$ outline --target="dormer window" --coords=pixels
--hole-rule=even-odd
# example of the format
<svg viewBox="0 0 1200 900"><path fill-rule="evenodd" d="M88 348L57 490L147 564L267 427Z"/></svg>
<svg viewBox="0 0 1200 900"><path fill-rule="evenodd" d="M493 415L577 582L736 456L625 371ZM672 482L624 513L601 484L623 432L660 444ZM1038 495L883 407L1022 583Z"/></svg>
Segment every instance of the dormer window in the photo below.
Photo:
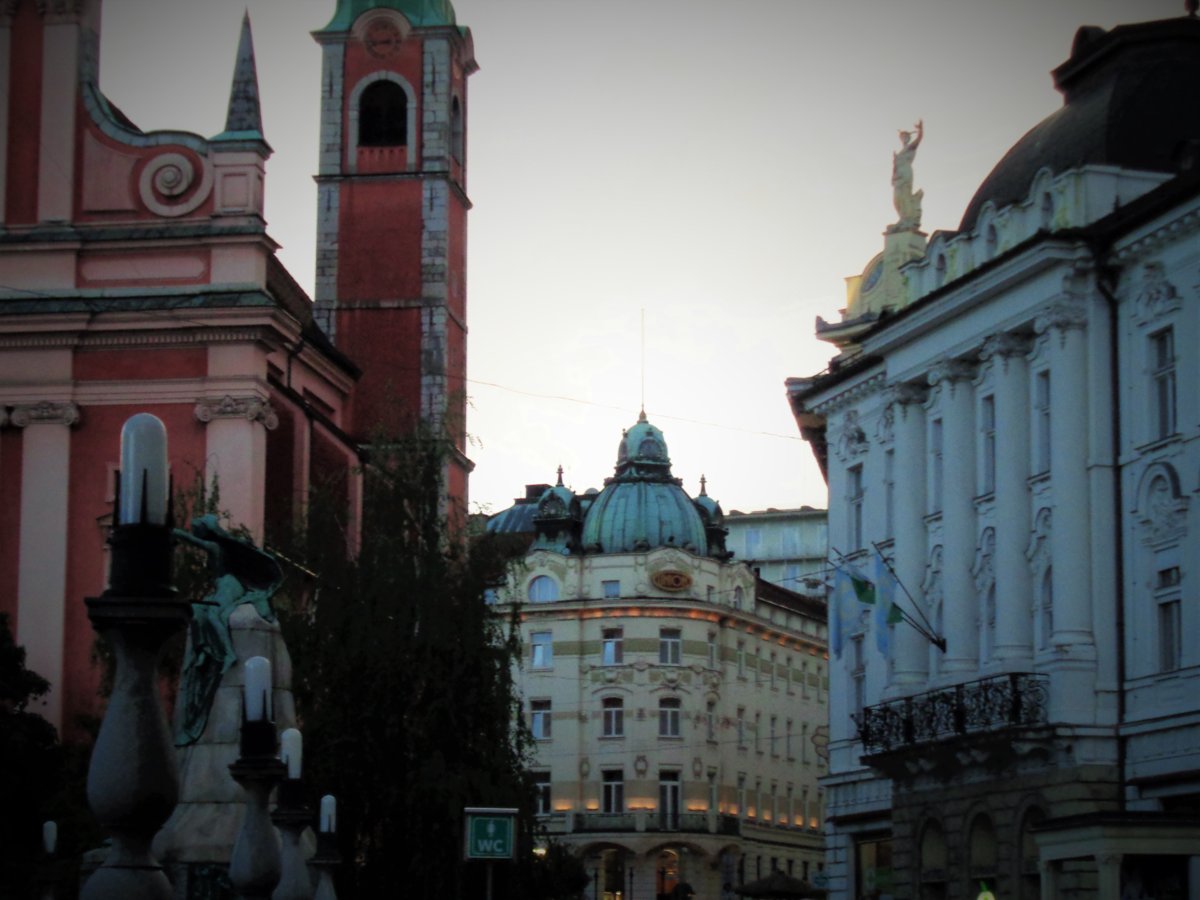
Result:
<svg viewBox="0 0 1200 900"><path fill-rule="evenodd" d="M939 287L944 284L946 279L947 265L945 254L939 254L936 259L935 268L935 286Z"/></svg>
<svg viewBox="0 0 1200 900"><path fill-rule="evenodd" d="M990 260L995 257L998 247L998 241L997 230L993 224L988 224L985 234L985 257Z"/></svg>
<svg viewBox="0 0 1200 900"><path fill-rule="evenodd" d="M400 85L388 80L380 80L369 85L362 93L359 106L359 127L358 146L403 146L407 144L408 97Z"/></svg>

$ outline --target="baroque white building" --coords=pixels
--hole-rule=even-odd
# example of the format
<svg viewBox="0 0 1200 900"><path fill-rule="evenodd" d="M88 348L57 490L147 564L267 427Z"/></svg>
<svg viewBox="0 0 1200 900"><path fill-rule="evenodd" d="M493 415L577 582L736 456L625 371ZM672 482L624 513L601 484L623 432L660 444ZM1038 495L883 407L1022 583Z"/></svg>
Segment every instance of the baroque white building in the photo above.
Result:
<svg viewBox="0 0 1200 900"><path fill-rule="evenodd" d="M818 779L826 770L827 657L824 597L800 595L765 582L726 552L722 508L703 492L693 500L673 476L663 434L643 417L621 437L615 474L601 490L577 494L561 484L529 487L525 499L491 518L487 530L527 542L529 550L511 570L497 601L519 603L524 656L517 677L533 739L539 817L548 834L577 852L597 882L587 893L610 900L683 897L689 888L702 900L736 900L732 889L778 870L812 881L824 868L823 801Z"/></svg>
<svg viewBox="0 0 1200 900"><path fill-rule="evenodd" d="M1004 898L1200 897L1200 569L1200 388L1200 20L1190 17L1103 29L1080 28L1069 59L1052 73L1065 105L1020 139L982 183L957 229L925 237L910 220L889 228L886 250L854 281L841 322L818 324L818 333L841 349L825 373L788 382L792 410L828 475L830 543L870 573L881 551L898 574L897 603L945 646L905 622L887 626L853 598L843 607L846 641L831 665L831 765L826 779L828 872L834 897L956 898L977 896L982 882ZM883 285L899 286L899 301L880 299Z"/></svg>

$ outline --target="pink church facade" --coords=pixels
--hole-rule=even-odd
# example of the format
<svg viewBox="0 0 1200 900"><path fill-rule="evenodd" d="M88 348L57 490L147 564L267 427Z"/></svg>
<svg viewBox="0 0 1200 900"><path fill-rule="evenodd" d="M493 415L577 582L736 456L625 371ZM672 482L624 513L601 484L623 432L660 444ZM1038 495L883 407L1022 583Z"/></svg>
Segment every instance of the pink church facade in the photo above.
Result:
<svg viewBox="0 0 1200 900"><path fill-rule="evenodd" d="M208 139L186 132L142 132L98 91L99 0L6 0L0 3L0 611L8 614L31 667L53 684L42 713L69 738L79 714L96 713L98 674L91 655L94 637L82 598L100 593L106 584L106 533L112 517L120 426L133 412L150 411L167 423L174 484L218 481L222 507L259 540L301 516L310 486L329 475L341 486L352 522L359 504L358 456L369 422L354 419L355 399L366 367L338 349L314 319L312 301L279 262L263 216L264 164L271 151L262 133L249 24L244 25L225 132Z"/></svg>

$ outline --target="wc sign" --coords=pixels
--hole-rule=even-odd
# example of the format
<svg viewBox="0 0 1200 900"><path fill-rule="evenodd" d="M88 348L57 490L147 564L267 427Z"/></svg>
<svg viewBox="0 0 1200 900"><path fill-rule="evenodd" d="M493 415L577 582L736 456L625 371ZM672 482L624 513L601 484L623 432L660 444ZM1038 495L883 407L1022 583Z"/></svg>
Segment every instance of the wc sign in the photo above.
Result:
<svg viewBox="0 0 1200 900"><path fill-rule="evenodd" d="M514 808L465 808L464 812L465 816L465 845L464 859L469 860L513 859L515 855L515 819L518 811Z"/></svg>

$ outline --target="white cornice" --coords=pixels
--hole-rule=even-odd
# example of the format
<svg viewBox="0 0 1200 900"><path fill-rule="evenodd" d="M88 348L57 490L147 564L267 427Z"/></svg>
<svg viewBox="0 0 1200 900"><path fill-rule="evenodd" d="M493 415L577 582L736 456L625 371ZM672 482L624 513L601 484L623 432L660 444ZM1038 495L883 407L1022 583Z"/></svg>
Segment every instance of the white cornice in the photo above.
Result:
<svg viewBox="0 0 1200 900"><path fill-rule="evenodd" d="M990 270L954 283L947 293L913 307L890 323L862 340L864 354L883 356L989 301L1000 295L1010 293L1015 286L1057 266L1087 266L1092 257L1087 247L1080 242L1067 243L1047 240ZM1004 324L998 323L1001 331Z"/></svg>
<svg viewBox="0 0 1200 900"><path fill-rule="evenodd" d="M1182 240L1200 229L1200 211L1194 201L1185 209L1176 209L1170 217L1159 218L1153 226L1137 233L1137 237L1128 237L1115 248L1113 257L1116 262L1126 265L1138 262L1166 244Z"/></svg>
<svg viewBox="0 0 1200 900"><path fill-rule="evenodd" d="M827 393L825 399L806 404L808 410L818 415L827 416L838 412L856 403L864 398L880 392L885 386L886 375L882 362L867 373L855 380L839 384L833 389L837 393Z"/></svg>

